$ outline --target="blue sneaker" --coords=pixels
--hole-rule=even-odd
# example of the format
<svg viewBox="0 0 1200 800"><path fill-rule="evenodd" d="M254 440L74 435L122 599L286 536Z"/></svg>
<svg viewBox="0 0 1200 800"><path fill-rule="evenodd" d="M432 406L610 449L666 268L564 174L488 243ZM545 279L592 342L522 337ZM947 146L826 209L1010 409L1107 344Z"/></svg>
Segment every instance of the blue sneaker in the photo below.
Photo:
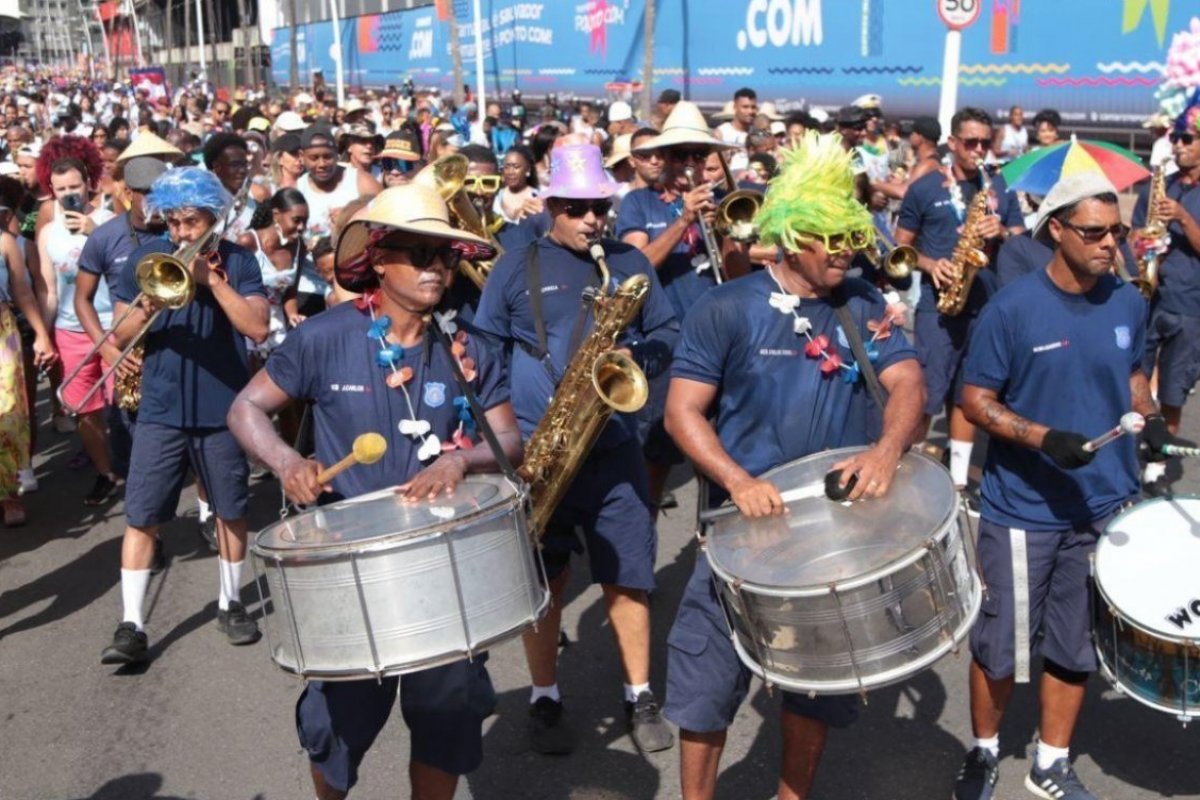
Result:
<svg viewBox="0 0 1200 800"><path fill-rule="evenodd" d="M1067 758L1062 758L1055 761L1048 770L1040 770L1035 762L1025 780L1025 787L1034 795L1045 800L1097 800L1096 796L1086 789L1075 773Z"/></svg>
<svg viewBox="0 0 1200 800"><path fill-rule="evenodd" d="M957 779L952 800L991 800L998 780L998 759L990 751L976 747L969 751L964 761Z"/></svg>

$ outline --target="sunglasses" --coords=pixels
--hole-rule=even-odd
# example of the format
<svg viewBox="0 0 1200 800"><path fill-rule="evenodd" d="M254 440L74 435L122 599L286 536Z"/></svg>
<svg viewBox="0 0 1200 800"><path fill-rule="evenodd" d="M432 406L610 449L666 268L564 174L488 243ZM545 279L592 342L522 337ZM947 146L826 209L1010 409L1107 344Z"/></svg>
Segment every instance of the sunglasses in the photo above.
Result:
<svg viewBox="0 0 1200 800"><path fill-rule="evenodd" d="M991 138L981 138L957 138L961 145L967 150L986 149L990 147L992 142Z"/></svg>
<svg viewBox="0 0 1200 800"><path fill-rule="evenodd" d="M798 234L801 240L812 242L819 241L830 256L846 255L869 250L874 246L875 240L874 230L857 230L849 232L829 235L825 234L807 233Z"/></svg>
<svg viewBox="0 0 1200 800"><path fill-rule="evenodd" d="M838 128L845 129L856 131L865 131L867 127L867 123L865 122L853 123L854 124L838 123Z"/></svg>
<svg viewBox="0 0 1200 800"><path fill-rule="evenodd" d="M409 171L409 162L399 159L388 157L380 159L380 165L383 172L392 172L394 171L403 173Z"/></svg>
<svg viewBox="0 0 1200 800"><path fill-rule="evenodd" d="M1169 135L1169 140L1171 144L1177 144L1181 143L1186 146L1190 146L1195 142L1196 136L1189 132L1171 132Z"/></svg>
<svg viewBox="0 0 1200 800"><path fill-rule="evenodd" d="M564 213L569 217L574 219L583 218L590 210L598 218L606 217L612 207L612 202L608 200L566 200L563 204Z"/></svg>
<svg viewBox="0 0 1200 800"><path fill-rule="evenodd" d="M408 254L410 266L419 269L427 269L436 260L440 260L442 265L449 270L456 269L462 257L462 251L453 245L442 245L392 246L385 240L377 245L379 249L391 252L404 252Z"/></svg>
<svg viewBox="0 0 1200 800"><path fill-rule="evenodd" d="M501 180L500 176L494 175L487 175L483 176L466 176L463 180L463 189L469 193L482 194L493 194L500 190L501 184Z"/></svg>
<svg viewBox="0 0 1200 800"><path fill-rule="evenodd" d="M1110 227L1106 226L1080 226L1067 222L1062 222L1062 226L1075 232L1085 243L1096 244L1101 242L1111 235L1117 244L1124 242L1129 232L1129 228L1121 223Z"/></svg>
<svg viewBox="0 0 1200 800"><path fill-rule="evenodd" d="M670 160L683 163L690 162L702 162L707 160L709 153L708 149L704 148L700 149L690 149L673 148L668 151Z"/></svg>

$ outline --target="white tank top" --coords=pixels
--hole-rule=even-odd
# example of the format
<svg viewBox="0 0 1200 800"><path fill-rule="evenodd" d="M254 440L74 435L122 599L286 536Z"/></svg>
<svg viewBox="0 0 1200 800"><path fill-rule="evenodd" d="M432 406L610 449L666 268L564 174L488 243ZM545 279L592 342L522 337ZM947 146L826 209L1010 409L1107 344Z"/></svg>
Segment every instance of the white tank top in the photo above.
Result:
<svg viewBox="0 0 1200 800"><path fill-rule="evenodd" d="M1011 160L1016 158L1024 153L1028 145L1028 131L1024 126L1016 130L1007 122L1004 126L1004 134L1001 143L1002 158Z"/></svg>
<svg viewBox="0 0 1200 800"><path fill-rule="evenodd" d="M79 258L87 237L81 233L71 233L65 224L59 204L54 202L55 215L42 232L46 237L46 250L57 279L58 308L55 323L56 328L76 332L83 332L83 328L74 311L74 296ZM106 281L100 280L93 301L103 328L107 331L112 325L112 305ZM89 215L97 227L113 217L112 212L102 209L95 209Z"/></svg>
<svg viewBox="0 0 1200 800"><path fill-rule="evenodd" d="M332 224L331 211L345 206L358 197L358 173L353 167L342 165L343 173L341 179L331 192L322 191L314 186L307 172L297 181L296 188L306 197L309 213L306 235L311 238L331 235Z"/></svg>

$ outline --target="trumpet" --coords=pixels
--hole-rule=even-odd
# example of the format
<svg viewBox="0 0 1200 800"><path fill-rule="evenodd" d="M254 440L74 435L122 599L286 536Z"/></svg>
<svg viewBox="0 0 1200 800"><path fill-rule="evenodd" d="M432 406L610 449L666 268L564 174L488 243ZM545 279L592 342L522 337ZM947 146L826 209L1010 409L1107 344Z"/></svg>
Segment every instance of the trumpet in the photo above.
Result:
<svg viewBox="0 0 1200 800"><path fill-rule="evenodd" d="M469 278L482 290L495 263L504 252L495 237L492 230L463 191L463 185L468 172L470 162L464 155L452 154L438 159L425 167L414 177L414 182L436 190L448 206L452 226L487 240L496 253L491 259L469 260L465 258L459 261L459 270Z"/></svg>
<svg viewBox="0 0 1200 800"><path fill-rule="evenodd" d="M67 413L74 416L80 412L118 369L123 361L136 351L140 354L143 349L143 340L162 311L182 309L193 299L196 285L189 266L195 257L211 248L220 238L220 226L215 226L207 234L196 242L179 248L173 253L153 253L145 256L136 264L135 277L140 293L112 325L114 332L145 299L151 300L157 307L135 336L95 384L74 407L64 401L64 391L100 350L107 338L101 339L63 380L57 392L58 399ZM129 411L136 410L140 396L140 373L119 381L121 391L120 406Z"/></svg>
<svg viewBox="0 0 1200 800"><path fill-rule="evenodd" d="M715 281L719 285L724 282L723 269L724 265L719 242L715 233L704 218L703 212L697 216L697 221L709 258ZM697 186L694 167L689 166L684 170L688 181L689 190L694 190Z"/></svg>

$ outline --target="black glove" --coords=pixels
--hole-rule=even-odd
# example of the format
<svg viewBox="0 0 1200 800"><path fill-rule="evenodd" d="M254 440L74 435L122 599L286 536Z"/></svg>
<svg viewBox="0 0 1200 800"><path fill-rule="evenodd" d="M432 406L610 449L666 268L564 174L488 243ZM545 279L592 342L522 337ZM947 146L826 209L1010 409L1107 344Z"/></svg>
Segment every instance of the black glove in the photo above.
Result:
<svg viewBox="0 0 1200 800"><path fill-rule="evenodd" d="M1073 470L1089 464L1095 458L1095 453L1083 449L1088 439L1081 434L1069 431L1051 429L1045 435L1041 449L1059 468L1066 470Z"/></svg>
<svg viewBox="0 0 1200 800"><path fill-rule="evenodd" d="M1155 414L1146 418L1142 434L1142 440L1146 447L1146 459L1150 462L1160 462L1165 461L1167 457L1161 448L1173 442L1164 417L1160 414Z"/></svg>

